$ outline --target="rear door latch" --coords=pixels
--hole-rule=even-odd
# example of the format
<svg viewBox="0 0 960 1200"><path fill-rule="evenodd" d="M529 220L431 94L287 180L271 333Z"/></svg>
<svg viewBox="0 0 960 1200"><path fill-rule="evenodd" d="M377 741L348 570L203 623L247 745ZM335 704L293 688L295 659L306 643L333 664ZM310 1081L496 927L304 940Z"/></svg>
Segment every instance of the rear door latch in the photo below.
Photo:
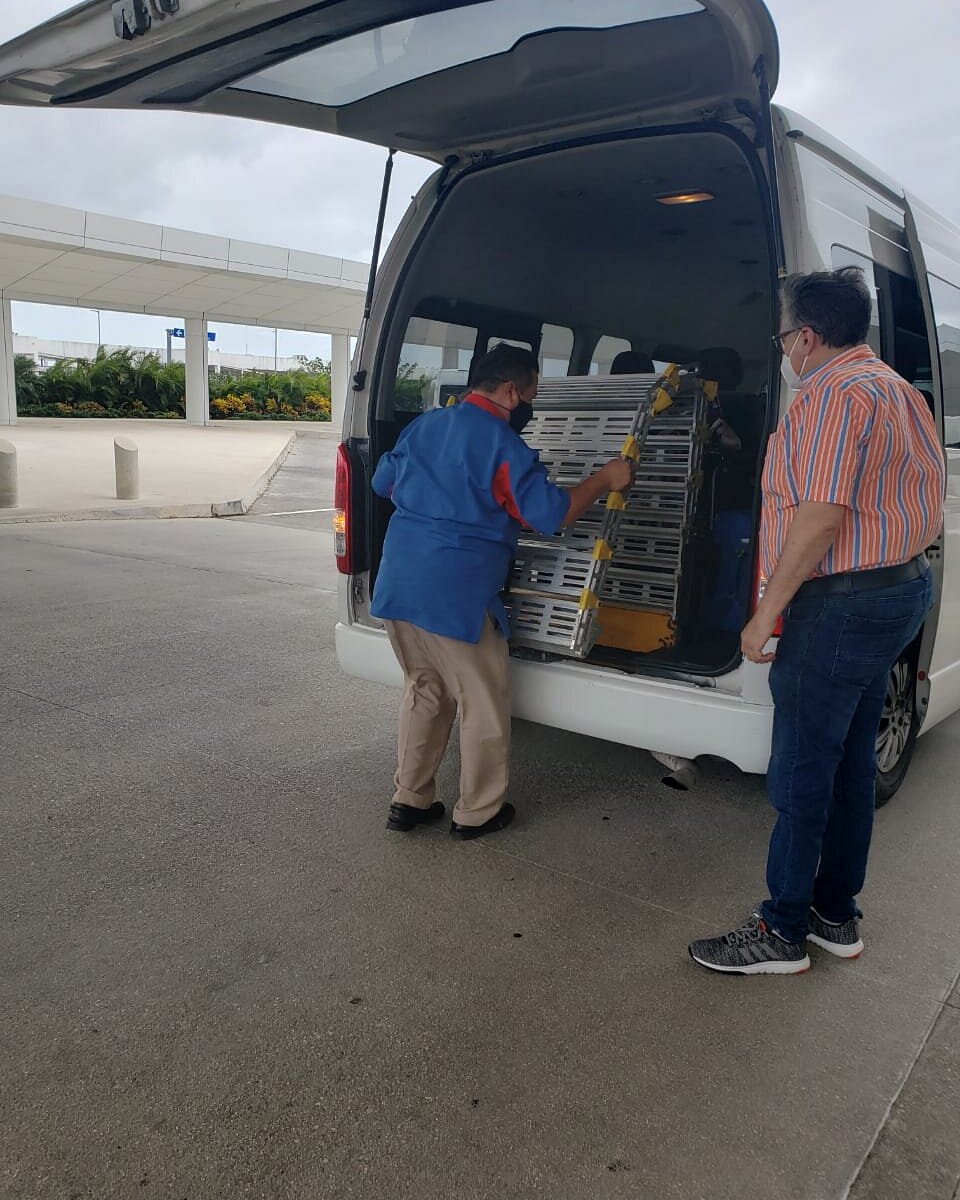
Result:
<svg viewBox="0 0 960 1200"><path fill-rule="evenodd" d="M115 35L122 40L131 40L148 32L155 16L161 20L178 12L180 7L180 0L115 0L112 9Z"/></svg>

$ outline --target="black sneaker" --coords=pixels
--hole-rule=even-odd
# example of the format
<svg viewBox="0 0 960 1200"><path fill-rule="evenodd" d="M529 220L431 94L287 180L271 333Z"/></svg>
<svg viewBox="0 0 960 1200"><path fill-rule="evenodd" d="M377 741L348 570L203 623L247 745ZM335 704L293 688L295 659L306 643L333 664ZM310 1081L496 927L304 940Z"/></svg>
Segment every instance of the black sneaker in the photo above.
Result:
<svg viewBox="0 0 960 1200"><path fill-rule="evenodd" d="M450 833L462 840L471 840L504 829L513 821L515 814L515 807L510 803L506 801L495 815L479 826L471 826L459 824L455 821L451 822Z"/></svg>
<svg viewBox="0 0 960 1200"><path fill-rule="evenodd" d="M809 913L809 930L806 939L838 957L850 959L858 957L864 949L864 944L860 937L857 919L851 918L841 923L831 923L826 921L812 906Z"/></svg>
<svg viewBox="0 0 960 1200"><path fill-rule="evenodd" d="M395 802L390 805L386 826L388 830L406 832L421 824L434 822L442 818L445 812L445 806L440 802L435 800L427 810Z"/></svg>
<svg viewBox="0 0 960 1200"><path fill-rule="evenodd" d="M690 943L689 950L690 956L701 965L715 971L748 975L753 974L793 974L807 971L811 964L803 943L789 942L775 934L755 912L743 926L727 934Z"/></svg>

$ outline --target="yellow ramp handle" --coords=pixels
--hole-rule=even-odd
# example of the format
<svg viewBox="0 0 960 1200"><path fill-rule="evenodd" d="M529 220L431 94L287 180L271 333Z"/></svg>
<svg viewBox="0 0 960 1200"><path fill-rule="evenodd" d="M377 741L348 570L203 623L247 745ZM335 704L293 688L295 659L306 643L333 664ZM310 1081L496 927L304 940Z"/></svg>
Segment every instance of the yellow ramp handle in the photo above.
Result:
<svg viewBox="0 0 960 1200"><path fill-rule="evenodd" d="M672 395L664 388L659 388L656 393L652 406L652 412L654 416L658 415L672 406L674 399Z"/></svg>
<svg viewBox="0 0 960 1200"><path fill-rule="evenodd" d="M605 507L609 510L616 510L621 511L626 509L626 499L621 492L609 492L607 498Z"/></svg>
<svg viewBox="0 0 960 1200"><path fill-rule="evenodd" d="M661 382L654 394L654 398L651 407L651 412L655 416L667 410L673 403L675 394L679 385L680 369L678 364L672 363L666 367L661 376Z"/></svg>
<svg viewBox="0 0 960 1200"><path fill-rule="evenodd" d="M582 591L579 603L579 608L581 611L598 608L600 603L598 596L591 590L587 588Z"/></svg>
<svg viewBox="0 0 960 1200"><path fill-rule="evenodd" d="M610 561L613 557L613 550L609 543L603 538L598 538L593 549L593 560Z"/></svg>
<svg viewBox="0 0 960 1200"><path fill-rule="evenodd" d="M624 460L636 462L640 459L640 445L636 437L631 434L626 440L621 451L621 456Z"/></svg>

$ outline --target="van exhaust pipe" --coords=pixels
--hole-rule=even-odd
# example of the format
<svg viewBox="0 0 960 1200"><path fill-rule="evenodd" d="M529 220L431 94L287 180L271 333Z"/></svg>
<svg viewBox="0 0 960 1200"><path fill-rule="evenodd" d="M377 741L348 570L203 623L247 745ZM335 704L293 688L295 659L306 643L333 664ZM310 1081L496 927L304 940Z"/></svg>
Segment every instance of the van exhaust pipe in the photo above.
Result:
<svg viewBox="0 0 960 1200"><path fill-rule="evenodd" d="M651 755L660 765L667 768L669 773L660 780L666 786L675 790L688 791L697 783L698 773L695 761L663 753L650 751Z"/></svg>

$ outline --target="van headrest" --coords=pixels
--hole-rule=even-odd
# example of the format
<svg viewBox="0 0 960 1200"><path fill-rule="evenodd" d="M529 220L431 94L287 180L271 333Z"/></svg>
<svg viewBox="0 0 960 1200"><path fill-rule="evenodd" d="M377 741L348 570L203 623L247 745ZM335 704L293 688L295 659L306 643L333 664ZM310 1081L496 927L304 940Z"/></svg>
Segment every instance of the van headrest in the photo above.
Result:
<svg viewBox="0 0 960 1200"><path fill-rule="evenodd" d="M644 353L630 350L618 353L612 361L610 368L610 375L639 374L653 373L655 369L652 358Z"/></svg>
<svg viewBox="0 0 960 1200"><path fill-rule="evenodd" d="M717 382L721 390L736 390L743 377L743 364L739 354L731 348L723 347L714 347L701 350L696 357L699 364L702 378Z"/></svg>

